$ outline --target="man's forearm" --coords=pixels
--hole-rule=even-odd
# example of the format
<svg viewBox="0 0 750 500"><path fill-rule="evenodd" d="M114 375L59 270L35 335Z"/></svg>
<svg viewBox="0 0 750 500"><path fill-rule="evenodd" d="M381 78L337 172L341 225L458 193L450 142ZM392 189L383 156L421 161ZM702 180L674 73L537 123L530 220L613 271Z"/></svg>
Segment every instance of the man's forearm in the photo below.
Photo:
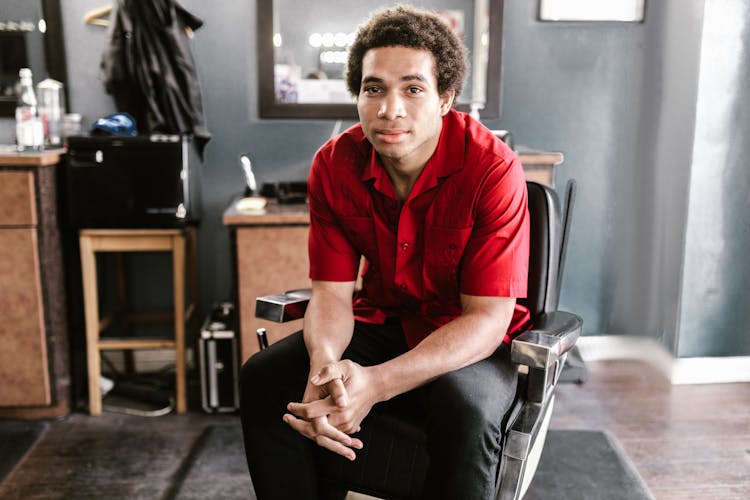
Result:
<svg viewBox="0 0 750 500"><path fill-rule="evenodd" d="M301 403L291 402L287 407L291 413L286 413L283 418L288 425L302 435L313 440L319 445L354 461L356 455L352 449L361 449L363 445L360 440L349 436L356 429L352 428L344 430L331 425L329 417L333 410L346 406L348 402L347 392L341 375L323 383L317 383L321 372L336 365L351 339L353 332L352 294L354 283L345 283L313 281L312 294L304 319L304 338L310 361L310 374ZM318 415L307 417L293 414L296 406L325 401L333 401L332 406Z"/></svg>
<svg viewBox="0 0 750 500"><path fill-rule="evenodd" d="M351 340L354 324L351 301L351 292L344 289L342 294L341 289L332 290L330 286L314 284L312 297L304 319L304 338L310 359L311 369L318 369L328 363L338 361Z"/></svg>
<svg viewBox="0 0 750 500"><path fill-rule="evenodd" d="M389 361L375 367L380 400L386 400L425 384L444 374L458 369L489 357L501 343L511 318L515 302L512 298L506 300L499 313L488 314L484 311L469 311L432 333L413 349Z"/></svg>

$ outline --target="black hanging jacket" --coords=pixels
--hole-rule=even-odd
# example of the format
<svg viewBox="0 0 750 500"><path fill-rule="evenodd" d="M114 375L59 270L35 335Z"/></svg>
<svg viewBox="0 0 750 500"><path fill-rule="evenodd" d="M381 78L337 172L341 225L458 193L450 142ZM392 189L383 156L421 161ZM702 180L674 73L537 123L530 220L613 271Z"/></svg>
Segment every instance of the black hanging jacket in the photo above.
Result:
<svg viewBox="0 0 750 500"><path fill-rule="evenodd" d="M125 111L134 116L140 133L188 133L193 134L196 147L202 158L204 148L211 136L205 126L200 87L186 29L197 30L204 23L172 0L117 0L112 17L109 45L104 52L101 63L101 75L106 91L114 97L118 111Z"/></svg>

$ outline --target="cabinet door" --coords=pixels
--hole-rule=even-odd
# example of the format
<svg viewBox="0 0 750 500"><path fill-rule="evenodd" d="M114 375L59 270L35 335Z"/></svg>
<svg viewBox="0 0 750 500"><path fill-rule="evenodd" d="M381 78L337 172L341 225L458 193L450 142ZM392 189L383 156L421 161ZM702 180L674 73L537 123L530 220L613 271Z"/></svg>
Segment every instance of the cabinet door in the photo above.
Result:
<svg viewBox="0 0 750 500"><path fill-rule="evenodd" d="M257 226L238 228L236 233L237 247L238 284L239 292L242 357L243 361L259 350L255 329L262 327L267 328L269 341L274 342L302 328L301 321L279 324L255 318L255 297L301 288L308 288L312 285L308 275L308 261L307 250L308 226Z"/></svg>
<svg viewBox="0 0 750 500"><path fill-rule="evenodd" d="M51 401L43 315L36 228L0 228L0 406L36 406L49 405Z"/></svg>
<svg viewBox="0 0 750 500"><path fill-rule="evenodd" d="M34 200L34 182L33 173L28 171L0 171L0 226L25 226L36 225L37 221Z"/></svg>

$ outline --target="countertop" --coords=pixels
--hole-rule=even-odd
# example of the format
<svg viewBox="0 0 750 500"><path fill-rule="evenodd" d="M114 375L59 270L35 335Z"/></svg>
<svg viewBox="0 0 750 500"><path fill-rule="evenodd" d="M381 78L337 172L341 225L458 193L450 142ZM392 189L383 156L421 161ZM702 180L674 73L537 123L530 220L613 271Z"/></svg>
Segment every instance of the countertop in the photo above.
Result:
<svg viewBox="0 0 750 500"><path fill-rule="evenodd" d="M55 165L59 163L61 157L65 152L64 148L49 149L39 153L20 153L15 150L15 145L0 145L0 166L23 166L42 167Z"/></svg>
<svg viewBox="0 0 750 500"><path fill-rule="evenodd" d="M290 225L299 224L306 225L310 223L308 205L304 204L280 204L269 201L265 208L259 210L247 211L241 211L237 210L236 205L238 200L234 200L225 211L223 215L222 221L224 225L231 226L254 225L252 226L265 225Z"/></svg>

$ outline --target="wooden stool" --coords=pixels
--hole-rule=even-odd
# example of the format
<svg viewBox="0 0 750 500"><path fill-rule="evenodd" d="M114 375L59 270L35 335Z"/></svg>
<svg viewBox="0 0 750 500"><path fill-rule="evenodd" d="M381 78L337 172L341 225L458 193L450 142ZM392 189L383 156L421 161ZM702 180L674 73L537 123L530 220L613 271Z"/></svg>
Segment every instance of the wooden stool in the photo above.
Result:
<svg viewBox="0 0 750 500"><path fill-rule="evenodd" d="M83 229L79 234L85 313L89 399L89 410L91 415L100 415L102 410L100 379L101 362L100 350L176 349L176 413L185 413L186 408L185 325L192 318L197 298L197 289L195 275L195 231L193 227L175 229ZM95 252L148 252L167 251L172 253L173 273L174 313L167 315L167 319L174 322L174 339L115 338L99 339L100 333L111 323L111 316L100 321L97 269ZM189 303L187 309L185 302L186 266L189 282ZM140 319L144 321L155 321L154 317Z"/></svg>

